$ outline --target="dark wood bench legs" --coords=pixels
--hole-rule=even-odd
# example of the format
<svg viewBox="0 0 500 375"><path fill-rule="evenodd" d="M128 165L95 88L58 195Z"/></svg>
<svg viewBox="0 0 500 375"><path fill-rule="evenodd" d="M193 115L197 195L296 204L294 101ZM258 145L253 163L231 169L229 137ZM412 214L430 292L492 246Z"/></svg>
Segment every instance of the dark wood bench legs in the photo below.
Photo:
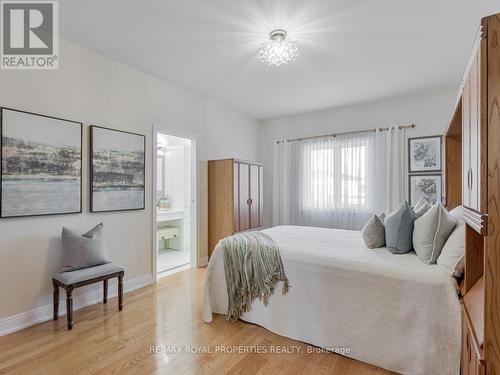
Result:
<svg viewBox="0 0 500 375"><path fill-rule="evenodd" d="M124 274L122 273L118 275L118 299L119 311L122 311L123 307L123 278Z"/></svg>
<svg viewBox="0 0 500 375"><path fill-rule="evenodd" d="M67 329L72 330L74 322L73 315L73 300L72 295L74 289L82 286L87 285L101 281L103 281L103 303L106 304L108 295L108 280L114 277L118 277L118 307L121 312L123 308L123 282L124 272L121 272L110 275L70 285L65 285L53 278L53 319L58 320L59 304L59 287L62 287L66 292Z"/></svg>
<svg viewBox="0 0 500 375"><path fill-rule="evenodd" d="M67 318L67 327L70 331L73 327L73 322L74 324L73 317L73 298L72 300L73 287L71 286L67 286L66 289L66 298Z"/></svg>
<svg viewBox="0 0 500 375"><path fill-rule="evenodd" d="M104 280L103 283L103 304L105 304L107 303L108 287L108 280Z"/></svg>
<svg viewBox="0 0 500 375"><path fill-rule="evenodd" d="M53 319L56 320L58 319L59 305L59 288L57 284L53 282Z"/></svg>

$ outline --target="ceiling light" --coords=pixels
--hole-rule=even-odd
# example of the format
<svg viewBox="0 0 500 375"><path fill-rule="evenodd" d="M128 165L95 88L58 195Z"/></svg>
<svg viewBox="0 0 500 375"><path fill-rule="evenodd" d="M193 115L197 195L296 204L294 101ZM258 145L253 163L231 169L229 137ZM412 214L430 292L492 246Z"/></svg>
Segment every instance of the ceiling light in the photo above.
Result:
<svg viewBox="0 0 500 375"><path fill-rule="evenodd" d="M297 41L290 38L285 30L279 29L275 29L269 35L269 40L263 43L262 47L259 50L259 58L268 65L274 65L278 66L282 64L287 64L295 59L298 54L298 50Z"/></svg>

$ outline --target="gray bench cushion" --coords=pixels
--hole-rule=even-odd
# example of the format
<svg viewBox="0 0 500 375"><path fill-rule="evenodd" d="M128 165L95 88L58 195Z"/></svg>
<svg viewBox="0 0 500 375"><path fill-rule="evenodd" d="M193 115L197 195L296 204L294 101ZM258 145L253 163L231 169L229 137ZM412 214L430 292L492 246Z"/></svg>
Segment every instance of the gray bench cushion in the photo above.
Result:
<svg viewBox="0 0 500 375"><path fill-rule="evenodd" d="M122 267L115 263L107 263L102 265L91 267L69 272L61 272L54 275L53 274L53 278L66 285L73 284L111 274L123 271L125 270Z"/></svg>

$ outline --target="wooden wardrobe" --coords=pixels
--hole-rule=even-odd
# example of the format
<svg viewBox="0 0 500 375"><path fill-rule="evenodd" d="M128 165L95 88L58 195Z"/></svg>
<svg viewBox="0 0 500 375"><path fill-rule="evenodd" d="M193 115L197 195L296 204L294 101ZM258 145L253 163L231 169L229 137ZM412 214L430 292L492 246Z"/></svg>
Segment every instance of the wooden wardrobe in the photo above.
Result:
<svg viewBox="0 0 500 375"><path fill-rule="evenodd" d="M456 108L445 137L446 162L446 191L445 202L450 209L462 204L464 208L464 219L466 223L465 254L465 270L460 289L462 297L462 344L461 373L469 375L500 374L500 160L500 13L483 19L466 71L457 100Z"/></svg>
<svg viewBox="0 0 500 375"><path fill-rule="evenodd" d="M208 161L208 251L210 257L219 240L240 231L258 228L262 226L263 195L263 167L261 163L235 159L225 159Z"/></svg>

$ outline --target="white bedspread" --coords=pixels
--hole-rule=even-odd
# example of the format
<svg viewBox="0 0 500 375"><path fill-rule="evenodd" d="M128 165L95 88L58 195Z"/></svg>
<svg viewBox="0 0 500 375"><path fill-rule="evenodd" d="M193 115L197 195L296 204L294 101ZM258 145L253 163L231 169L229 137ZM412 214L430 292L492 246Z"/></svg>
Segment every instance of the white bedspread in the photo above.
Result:
<svg viewBox="0 0 500 375"><path fill-rule="evenodd" d="M350 347L349 357L400 373L430 375L459 374L460 350L460 309L456 281L438 266L424 264L413 252L401 255L393 255L383 248L373 250L366 248L359 232L320 228L289 226L280 226L263 231L274 239L280 249L286 273L292 287L287 295L281 295L279 285L266 308L259 300L253 301L252 310L242 315L242 320L254 323L278 334L324 348ZM219 245L211 257L206 275L203 318L205 322L212 322L212 313L226 314L227 306L227 296L222 253Z"/></svg>

